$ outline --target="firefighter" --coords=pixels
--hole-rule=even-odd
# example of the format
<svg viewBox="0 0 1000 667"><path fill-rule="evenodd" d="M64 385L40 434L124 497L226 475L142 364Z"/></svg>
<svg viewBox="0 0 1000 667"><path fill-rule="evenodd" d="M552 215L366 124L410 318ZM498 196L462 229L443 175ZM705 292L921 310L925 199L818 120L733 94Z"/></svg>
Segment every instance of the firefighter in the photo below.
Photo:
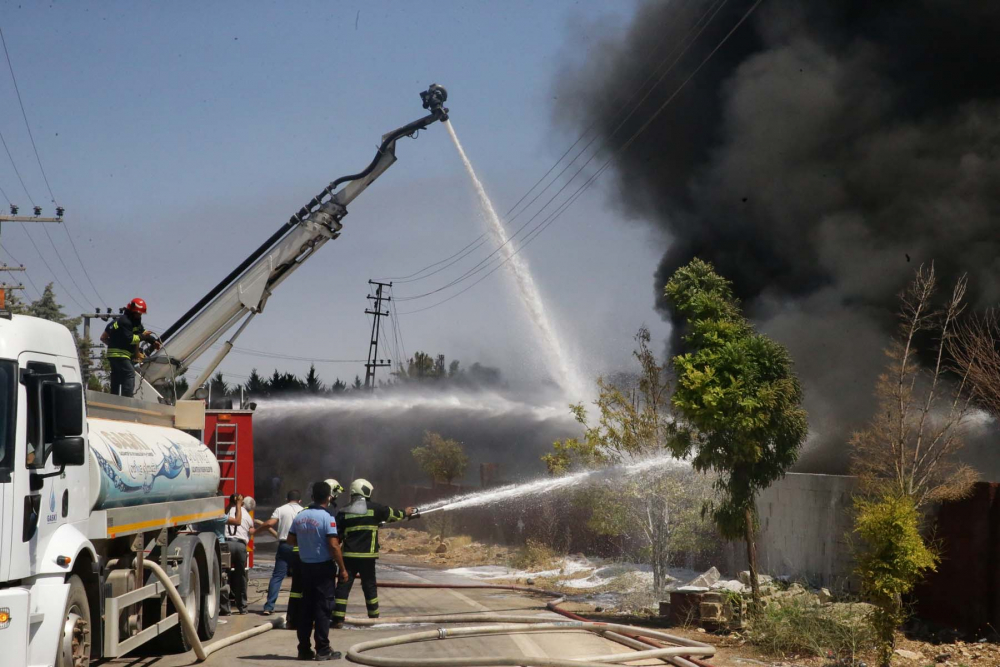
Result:
<svg viewBox="0 0 1000 667"><path fill-rule="evenodd" d="M291 579L291 586L286 614L286 627L294 629L300 618L300 608L303 595L299 567L299 549L296 545L293 549L292 559L289 568ZM344 490L343 486L336 480L331 478L324 481L331 487L331 498L326 509L331 516L335 516L336 502L338 497Z"/></svg>
<svg viewBox="0 0 1000 667"><path fill-rule="evenodd" d="M337 584L333 619L335 628L343 627L349 595L355 577L360 575L369 618L378 618L379 610L376 574L376 561L379 556L378 529L382 523L399 521L414 515L414 508L409 507L401 511L371 501L373 486L365 478L352 481L350 488L351 503L335 515L348 577Z"/></svg>
<svg viewBox="0 0 1000 667"><path fill-rule="evenodd" d="M124 309L124 313L109 324L101 336L101 340L108 348L106 353L110 366L110 390L112 394L132 397L135 392L135 371L132 360L138 360L138 346L141 341L150 342L156 350L160 348L160 343L156 336L142 327L141 316L147 312L146 302L140 298L133 298Z"/></svg>

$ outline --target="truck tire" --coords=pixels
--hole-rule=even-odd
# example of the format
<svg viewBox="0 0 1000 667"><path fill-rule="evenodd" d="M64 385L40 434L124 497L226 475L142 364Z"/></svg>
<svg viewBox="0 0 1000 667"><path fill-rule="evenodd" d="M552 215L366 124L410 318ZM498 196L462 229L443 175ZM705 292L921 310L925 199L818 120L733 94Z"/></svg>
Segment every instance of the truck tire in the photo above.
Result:
<svg viewBox="0 0 1000 667"><path fill-rule="evenodd" d="M197 629L199 621L202 598L201 589L201 578L199 562L195 550L190 550L185 555L180 567L180 580L177 589L184 604L185 610ZM178 624L169 630L163 637L165 649L170 652L182 653L191 650L192 646L184 633L182 624L178 618ZM167 615L173 614L175 610L173 603L168 602Z"/></svg>
<svg viewBox="0 0 1000 667"><path fill-rule="evenodd" d="M79 576L71 575L68 580L70 588L67 600L62 631L55 663L56 667L89 667L91 654L91 625L90 608L85 587Z"/></svg>
<svg viewBox="0 0 1000 667"><path fill-rule="evenodd" d="M220 595L222 587L222 579L220 563L214 552L208 551L203 551L205 557L206 575L202 592L201 611L199 622L197 625L199 638L204 641L212 639L216 631L220 608Z"/></svg>

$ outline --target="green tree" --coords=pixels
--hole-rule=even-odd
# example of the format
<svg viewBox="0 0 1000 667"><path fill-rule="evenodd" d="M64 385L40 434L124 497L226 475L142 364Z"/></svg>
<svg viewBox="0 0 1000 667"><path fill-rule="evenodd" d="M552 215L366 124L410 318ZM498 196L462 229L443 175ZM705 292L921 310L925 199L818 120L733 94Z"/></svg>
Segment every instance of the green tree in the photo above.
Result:
<svg viewBox="0 0 1000 667"><path fill-rule="evenodd" d="M90 352L91 348L82 338L77 331L82 321L82 317L70 317L65 314L62 307L58 302L54 292L53 283L49 283L45 287L41 296L26 307L19 304L18 308L23 308L22 313L61 324L69 329L73 337L74 342L77 348L79 362L81 367L89 363Z"/></svg>
<svg viewBox="0 0 1000 667"><path fill-rule="evenodd" d="M347 388L347 384L339 379L339 376L329 388L328 393L332 395L337 395L346 392Z"/></svg>
<svg viewBox="0 0 1000 667"><path fill-rule="evenodd" d="M209 384L210 396L213 401L226 398L230 395L231 389L224 379L223 373L220 371L215 374L211 379Z"/></svg>
<svg viewBox="0 0 1000 667"><path fill-rule="evenodd" d="M802 391L786 348L755 330L742 313L729 281L716 273L712 264L696 259L676 271L665 288L665 294L677 312L686 319L685 352L673 358L677 386L672 398L673 408L684 421L672 445L677 456L689 457L697 470L713 470L718 476L715 484L718 494L710 514L725 539L745 539L750 570L754 612L761 608L754 532L757 520L755 500L759 492L784 475L795 460L808 431L806 412L801 407Z"/></svg>
<svg viewBox="0 0 1000 667"><path fill-rule="evenodd" d="M27 306L20 297L17 290L7 290L5 297L5 309L14 314L27 314Z"/></svg>
<svg viewBox="0 0 1000 667"><path fill-rule="evenodd" d="M439 433L427 431L424 436L422 445L411 450L412 455L422 470L435 482L442 482L450 485L455 479L463 477L468 466L469 460L461 444L457 440L443 438Z"/></svg>
<svg viewBox="0 0 1000 667"><path fill-rule="evenodd" d="M599 395L595 403L598 413L597 425L589 425L583 405L570 406L574 416L584 429L583 438L556 441L552 452L542 457L550 473L558 475L581 469L592 469L670 454L669 444L676 432L670 413L669 386L664 370L649 346L650 332L643 326L635 336L637 347L633 353L640 369L637 376L614 383L598 378ZM597 533L618 538L626 545L630 535L641 535L643 540L640 556L652 565L655 589L658 593L667 582L666 571L674 555L683 551L698 551L705 545L701 506L708 497L706 476L694 474L682 464L675 469L631 476L617 476L607 485L577 496L574 501L590 510L588 527Z"/></svg>
<svg viewBox="0 0 1000 667"><path fill-rule="evenodd" d="M358 375L356 375L355 379L352 385L352 388L357 391L362 390L364 386L362 381Z"/></svg>
<svg viewBox="0 0 1000 667"><path fill-rule="evenodd" d="M310 393L316 395L323 393L325 388L324 384L319 377L314 364L311 364L305 380L305 389Z"/></svg>
<svg viewBox="0 0 1000 667"><path fill-rule="evenodd" d="M249 377L244 385L245 392L250 398L257 399L262 398L267 396L269 387L267 381L258 372L256 368L253 368Z"/></svg>
<svg viewBox="0 0 1000 667"><path fill-rule="evenodd" d="M937 306L937 280L934 267L920 267L901 299L900 330L885 352L889 363L875 385L877 408L864 429L852 435L852 471L859 477L861 494L856 500L855 531L861 537L857 562L863 595L876 607L870 618L879 640L880 665L887 667L893 653L895 631L907 618L903 601L927 571L934 569L938 557L920 534L922 511L928 504L961 498L970 491L978 473L958 459L974 394L968 389L969 358L959 355L956 380L951 382L947 358L957 331L961 331L967 279L963 275L956 282L946 302ZM921 356L934 361L926 367L918 361ZM932 340L930 350L920 347Z"/></svg>
<svg viewBox="0 0 1000 667"><path fill-rule="evenodd" d="M855 503L856 515L855 528L864 546L857 558L857 571L862 583L862 595L875 607L869 617L878 638L879 667L890 667L895 645L895 631L906 619L903 597L910 593L926 572L935 570L938 558L926 545L919 531L920 515L913 498L907 494L890 493L876 498L856 498Z"/></svg>

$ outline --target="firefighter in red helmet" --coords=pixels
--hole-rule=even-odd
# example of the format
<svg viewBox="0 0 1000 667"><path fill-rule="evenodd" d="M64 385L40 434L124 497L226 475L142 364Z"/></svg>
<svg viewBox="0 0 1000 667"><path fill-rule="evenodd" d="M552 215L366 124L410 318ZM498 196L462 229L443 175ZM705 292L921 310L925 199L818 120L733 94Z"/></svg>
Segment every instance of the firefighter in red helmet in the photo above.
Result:
<svg viewBox="0 0 1000 667"><path fill-rule="evenodd" d="M140 298L133 298L125 308L123 314L109 324L100 339L108 348L106 353L110 366L110 390L113 394L132 397L135 392L135 369L132 362L139 360L139 343L144 341L150 343L157 350L160 346L159 339L151 332L143 328L141 318L147 311L146 302Z"/></svg>

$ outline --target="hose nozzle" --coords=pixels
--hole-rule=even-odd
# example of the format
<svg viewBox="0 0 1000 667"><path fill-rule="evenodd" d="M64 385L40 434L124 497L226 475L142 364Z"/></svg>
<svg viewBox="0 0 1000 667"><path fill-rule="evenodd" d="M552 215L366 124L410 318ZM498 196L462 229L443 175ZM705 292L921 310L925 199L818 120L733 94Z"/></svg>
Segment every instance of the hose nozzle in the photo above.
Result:
<svg viewBox="0 0 1000 667"><path fill-rule="evenodd" d="M430 85L428 89L420 93L424 109L428 109L433 114L441 121L445 121L449 118L448 114L449 110L443 106L448 97L446 89L440 85L435 83Z"/></svg>

